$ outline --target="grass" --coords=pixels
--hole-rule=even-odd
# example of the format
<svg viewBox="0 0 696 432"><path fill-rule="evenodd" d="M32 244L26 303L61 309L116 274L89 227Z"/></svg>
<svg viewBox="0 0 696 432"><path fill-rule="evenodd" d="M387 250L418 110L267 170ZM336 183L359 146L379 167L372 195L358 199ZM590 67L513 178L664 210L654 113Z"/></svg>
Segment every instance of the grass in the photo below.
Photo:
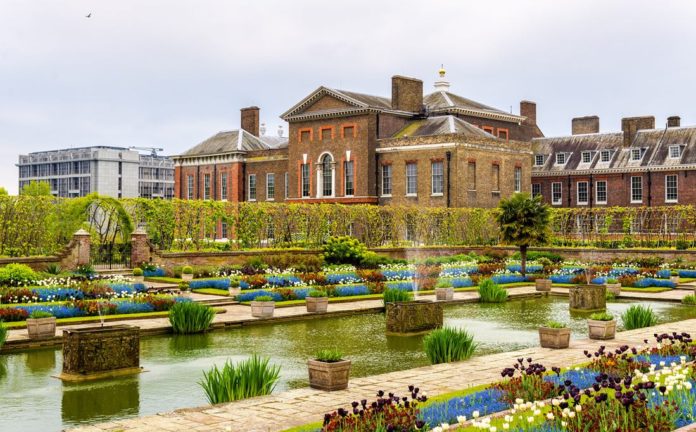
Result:
<svg viewBox="0 0 696 432"><path fill-rule="evenodd" d="M185 334L198 333L207 330L214 319L215 313L214 309L208 306L194 302L177 303L169 310L169 320L174 333Z"/></svg>
<svg viewBox="0 0 696 432"><path fill-rule="evenodd" d="M315 354L315 359L322 362L328 362L328 363L341 361L343 356L342 352L335 349L322 349Z"/></svg>
<svg viewBox="0 0 696 432"><path fill-rule="evenodd" d="M414 297L412 292L395 289L388 289L390 288L384 290L383 297L383 304L398 302L405 302L412 301Z"/></svg>
<svg viewBox="0 0 696 432"><path fill-rule="evenodd" d="M228 360L221 370L216 366L204 374L203 380L199 382L211 404L216 404L244 399L252 397L267 395L272 392L279 378L280 366L269 366L269 358L261 358L254 354L251 358L240 362L235 365Z"/></svg>
<svg viewBox="0 0 696 432"><path fill-rule="evenodd" d="M696 295L688 295L684 297L683 296L682 302L683 304L688 305L696 305Z"/></svg>
<svg viewBox="0 0 696 432"><path fill-rule="evenodd" d="M630 287L622 287L621 289L622 291L631 292L638 292L659 293L673 290L673 288L655 287L640 288Z"/></svg>
<svg viewBox="0 0 696 432"><path fill-rule="evenodd" d="M146 282L147 281L154 282L169 283L178 284L183 280L179 278L169 277L145 277Z"/></svg>
<svg viewBox="0 0 696 432"><path fill-rule="evenodd" d="M479 295L480 297L479 301L482 303L501 303L507 301L508 296L508 292L495 283L490 279L486 279L481 281L478 288Z"/></svg>
<svg viewBox="0 0 696 432"><path fill-rule="evenodd" d="M639 305L631 305L622 315L625 330L630 330L654 326L657 322L657 317L650 307Z"/></svg>
<svg viewBox="0 0 696 432"><path fill-rule="evenodd" d="M195 289L191 291L200 294L214 295L221 296L229 296L229 292L230 291L226 290L211 288L202 288L198 289Z"/></svg>
<svg viewBox="0 0 696 432"><path fill-rule="evenodd" d="M445 327L441 329L437 329L426 335L423 342L426 354L431 364L447 363L469 359L474 353L478 345L474 340L474 336L465 330Z"/></svg>
<svg viewBox="0 0 696 432"><path fill-rule="evenodd" d="M2 348L7 336L7 329L3 323L4 322L0 321L0 348Z"/></svg>

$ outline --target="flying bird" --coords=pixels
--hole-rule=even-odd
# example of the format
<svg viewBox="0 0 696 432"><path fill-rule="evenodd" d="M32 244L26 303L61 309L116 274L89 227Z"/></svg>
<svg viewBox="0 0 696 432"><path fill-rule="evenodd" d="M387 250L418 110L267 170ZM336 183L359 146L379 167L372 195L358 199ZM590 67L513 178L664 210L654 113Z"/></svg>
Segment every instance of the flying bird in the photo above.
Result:
<svg viewBox="0 0 696 432"><path fill-rule="evenodd" d="M86 18L90 18L91 16L91 11L86 17Z"/></svg>

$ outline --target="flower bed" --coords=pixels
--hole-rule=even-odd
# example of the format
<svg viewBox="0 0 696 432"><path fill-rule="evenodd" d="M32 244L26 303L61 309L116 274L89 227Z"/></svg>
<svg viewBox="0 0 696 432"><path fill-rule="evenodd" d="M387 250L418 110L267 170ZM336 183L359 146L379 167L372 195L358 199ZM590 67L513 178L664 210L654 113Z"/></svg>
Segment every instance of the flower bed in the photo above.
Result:
<svg viewBox="0 0 696 432"><path fill-rule="evenodd" d="M205 279L193 280L189 282L189 288L192 290L206 288L212 288L226 290L232 285L230 279L225 278L223 279Z"/></svg>

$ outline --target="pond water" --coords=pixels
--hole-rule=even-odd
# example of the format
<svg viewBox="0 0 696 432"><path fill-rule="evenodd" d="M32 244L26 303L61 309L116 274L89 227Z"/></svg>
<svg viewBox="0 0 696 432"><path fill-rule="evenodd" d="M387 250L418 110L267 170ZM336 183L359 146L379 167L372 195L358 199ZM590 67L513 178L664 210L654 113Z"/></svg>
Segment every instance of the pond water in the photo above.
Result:
<svg viewBox="0 0 696 432"><path fill-rule="evenodd" d="M422 350L422 337L385 336L384 314L368 314L234 329L193 336L165 336L146 338L141 341L141 364L147 372L131 377L76 384L66 384L53 377L61 373L62 355L59 349L34 350L0 355L0 405L3 409L0 431L44 430L53 431L79 424L143 415L206 404L205 396L198 384L203 371L215 364L222 365L227 359L240 360L254 352L271 357L273 363L281 366L281 380L275 391L307 386L306 360L320 348L337 347L353 362L352 377L367 376L429 364ZM569 323L576 338L586 338L586 316L568 314L567 299L551 297L489 305L469 304L445 307L445 325L471 330L480 344L478 355L538 346L537 328L551 319ZM667 303L639 302L650 306L658 313L661 323L696 317L696 308ZM608 305L608 310L617 316L632 303L615 302Z"/></svg>

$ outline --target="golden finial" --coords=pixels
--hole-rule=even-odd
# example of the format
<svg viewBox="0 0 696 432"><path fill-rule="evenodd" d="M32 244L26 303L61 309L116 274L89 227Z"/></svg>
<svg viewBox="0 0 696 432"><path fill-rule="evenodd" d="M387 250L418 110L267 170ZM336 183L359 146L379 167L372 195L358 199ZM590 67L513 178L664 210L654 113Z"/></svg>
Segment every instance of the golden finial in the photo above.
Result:
<svg viewBox="0 0 696 432"><path fill-rule="evenodd" d="M441 67L438 72L440 77L443 78L445 77L446 72L442 63L441 66Z"/></svg>

